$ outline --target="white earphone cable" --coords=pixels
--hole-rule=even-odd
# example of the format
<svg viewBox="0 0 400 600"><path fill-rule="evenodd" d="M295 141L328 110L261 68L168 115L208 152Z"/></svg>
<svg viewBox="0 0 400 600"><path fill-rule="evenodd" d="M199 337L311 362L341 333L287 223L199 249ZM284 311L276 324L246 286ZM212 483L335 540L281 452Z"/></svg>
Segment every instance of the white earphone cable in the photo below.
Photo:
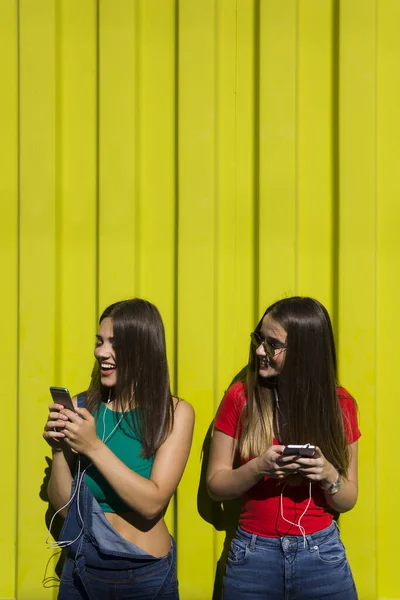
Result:
<svg viewBox="0 0 400 600"><path fill-rule="evenodd" d="M77 483L74 491L67 503L55 512L50 522L46 539L46 544L48 549L63 548L70 546L78 540L82 534L84 527L84 522L81 513L79 500L80 498L80 491L83 479L86 472L92 465L91 461L81 473L81 459L78 453L77 473L76 478ZM54 520L57 515L71 504L75 497L77 497L77 511L81 524L81 528L79 534L74 540L62 541L59 542L55 541L49 541ZM110 410L108 406L111 396L111 388L110 390L108 400L104 410L102 422L103 426L103 432L101 441L105 444L109 441L117 429L121 422L124 414L122 413L116 424L106 439L105 436L105 416L107 411Z"/></svg>

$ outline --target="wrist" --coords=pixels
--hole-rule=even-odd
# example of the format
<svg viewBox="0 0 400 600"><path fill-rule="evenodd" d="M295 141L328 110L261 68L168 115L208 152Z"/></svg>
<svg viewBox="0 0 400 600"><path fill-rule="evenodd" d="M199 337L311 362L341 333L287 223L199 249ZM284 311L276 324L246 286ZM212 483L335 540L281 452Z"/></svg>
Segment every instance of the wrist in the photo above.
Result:
<svg viewBox="0 0 400 600"><path fill-rule="evenodd" d="M332 496L338 492L341 486L341 477L339 471L333 467L332 468L331 474L326 477L325 479L320 481L320 485L323 490L328 494Z"/></svg>
<svg viewBox="0 0 400 600"><path fill-rule="evenodd" d="M251 469L253 475L256 481L258 481L263 475L263 473L261 469L260 458L261 457L256 457L250 461Z"/></svg>
<svg viewBox="0 0 400 600"><path fill-rule="evenodd" d="M101 454L102 451L105 446L98 436L91 446L86 454L86 455L93 463L97 459L99 454Z"/></svg>
<svg viewBox="0 0 400 600"><path fill-rule="evenodd" d="M332 465L330 463L329 468L329 469L324 478L319 481L320 485L323 489L327 489L335 483L337 479L339 474L337 469Z"/></svg>
<svg viewBox="0 0 400 600"><path fill-rule="evenodd" d="M55 457L64 457L64 451L65 449L64 444L63 444L58 447L51 447L53 461Z"/></svg>

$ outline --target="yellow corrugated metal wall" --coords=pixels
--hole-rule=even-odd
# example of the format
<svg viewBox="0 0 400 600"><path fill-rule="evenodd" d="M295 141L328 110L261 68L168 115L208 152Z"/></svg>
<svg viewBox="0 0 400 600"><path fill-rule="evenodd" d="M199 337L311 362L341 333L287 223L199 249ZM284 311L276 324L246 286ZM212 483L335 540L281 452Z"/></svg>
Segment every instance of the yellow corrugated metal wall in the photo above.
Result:
<svg viewBox="0 0 400 600"><path fill-rule="evenodd" d="M269 302L294 293L316 296L329 307L337 331L341 381L358 398L363 436L360 445L360 498L356 509L340 520L362 600L400 599L400 584L396 568L400 557L395 527L400 486L396 438L400 416L397 385L399 325L397 315L400 238L399 234L400 44L400 4L399 0L45 0L0 0L0 160L2 279L2 428L0 447L3 463L0 502L0 597L33 600L56 597L56 587L41 587L47 561L45 515L47 507L41 488L49 449L41 438L51 384L68 386L75 393L88 385L95 325L100 310L111 301L139 294L157 303L166 323L169 356L175 391L194 405L198 419L190 462L167 520L178 539L181 600L210 600L216 563L225 536L198 516L197 497L203 440L224 390L246 360L250 331Z"/></svg>

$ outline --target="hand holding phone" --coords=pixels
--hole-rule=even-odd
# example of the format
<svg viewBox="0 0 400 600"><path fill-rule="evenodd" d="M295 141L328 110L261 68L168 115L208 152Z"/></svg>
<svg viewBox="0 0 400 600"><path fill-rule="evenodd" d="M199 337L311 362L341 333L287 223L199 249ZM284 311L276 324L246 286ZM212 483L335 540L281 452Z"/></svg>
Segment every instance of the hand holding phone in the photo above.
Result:
<svg viewBox="0 0 400 600"><path fill-rule="evenodd" d="M43 434L43 436L46 441L55 451L62 451L62 446L60 446L60 442L62 442L64 437L63 430L64 426L60 426L60 422L64 423L67 419L66 415L60 414L60 406L75 411L68 389L51 386L50 391L54 403L59 406L50 405L50 410Z"/></svg>
<svg viewBox="0 0 400 600"><path fill-rule="evenodd" d="M316 446L309 444L303 445L286 445L282 454L286 456L297 456L299 455L305 457L313 457L316 450Z"/></svg>

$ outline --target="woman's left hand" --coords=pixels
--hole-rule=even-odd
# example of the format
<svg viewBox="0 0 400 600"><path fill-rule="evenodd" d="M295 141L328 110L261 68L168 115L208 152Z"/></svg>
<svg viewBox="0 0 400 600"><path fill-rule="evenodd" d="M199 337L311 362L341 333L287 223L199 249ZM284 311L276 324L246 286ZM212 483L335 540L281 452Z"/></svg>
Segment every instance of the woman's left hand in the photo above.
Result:
<svg viewBox="0 0 400 600"><path fill-rule="evenodd" d="M76 452L88 455L100 443L100 439L97 435L96 430L96 423L92 414L86 408L77 408L76 412L66 409L59 411L66 415L69 419L66 423L63 432L65 435L64 441Z"/></svg>
<svg viewBox="0 0 400 600"><path fill-rule="evenodd" d="M319 447L317 446L313 457L304 457L300 456L295 459L296 463L301 465L297 472L301 474L307 479L318 482L320 485L329 487L331 485L337 480L338 473L334 466L329 462L325 458Z"/></svg>

